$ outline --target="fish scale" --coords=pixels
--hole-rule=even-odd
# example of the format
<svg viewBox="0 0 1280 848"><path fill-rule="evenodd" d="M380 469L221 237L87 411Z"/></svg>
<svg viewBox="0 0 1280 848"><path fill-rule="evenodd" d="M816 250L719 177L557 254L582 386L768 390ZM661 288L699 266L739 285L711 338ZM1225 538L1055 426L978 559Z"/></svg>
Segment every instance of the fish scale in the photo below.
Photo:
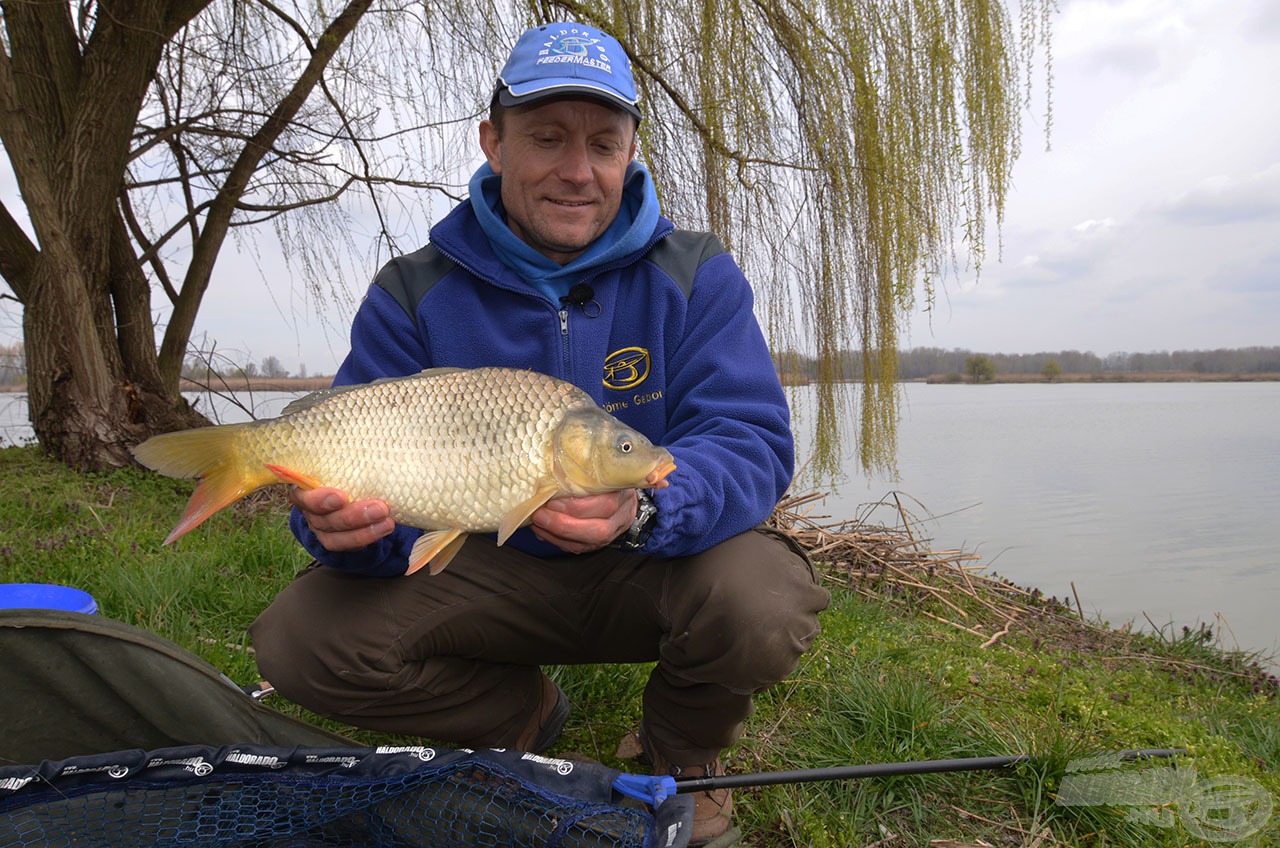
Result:
<svg viewBox="0 0 1280 848"><path fill-rule="evenodd" d="M674 466L671 455L600 409L586 393L571 384L537 372L503 368L432 369L417 375L316 392L289 405L279 418L156 436L134 449L139 462L171 476L200 476L202 481L168 542L189 531L225 505L257 488L279 482L338 488L354 500L381 499L387 503L394 522L429 531L414 548L409 572L431 560L433 573L444 567L467 533L498 531L500 544L542 504L552 497L661 485Z"/></svg>

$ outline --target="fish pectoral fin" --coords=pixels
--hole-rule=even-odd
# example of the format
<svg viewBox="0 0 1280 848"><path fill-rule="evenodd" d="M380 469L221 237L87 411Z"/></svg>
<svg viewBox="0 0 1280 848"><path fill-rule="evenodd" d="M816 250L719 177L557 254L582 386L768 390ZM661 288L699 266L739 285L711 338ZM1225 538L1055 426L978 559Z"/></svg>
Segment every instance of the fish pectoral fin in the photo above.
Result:
<svg viewBox="0 0 1280 848"><path fill-rule="evenodd" d="M288 484L296 485L305 490L310 490L324 485L320 480L300 472L278 465L266 464L267 469L271 471L279 481Z"/></svg>
<svg viewBox="0 0 1280 848"><path fill-rule="evenodd" d="M533 513L561 490L555 480L540 486L531 498L520 504L505 515L500 524L498 533L497 544L501 545L520 527L527 523Z"/></svg>
<svg viewBox="0 0 1280 848"><path fill-rule="evenodd" d="M406 575L411 575L430 563L429 573L435 575L443 571L465 542L468 534L456 527L442 530L426 532L415 542L411 550Z"/></svg>

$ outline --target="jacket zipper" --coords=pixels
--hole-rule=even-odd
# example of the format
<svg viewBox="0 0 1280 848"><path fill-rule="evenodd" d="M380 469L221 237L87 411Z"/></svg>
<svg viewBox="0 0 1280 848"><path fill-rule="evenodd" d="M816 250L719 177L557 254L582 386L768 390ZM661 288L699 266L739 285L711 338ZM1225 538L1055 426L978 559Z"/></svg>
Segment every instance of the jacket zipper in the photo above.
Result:
<svg viewBox="0 0 1280 848"><path fill-rule="evenodd" d="M567 378L572 376L570 365L569 320L569 313L568 306L565 305L560 308L559 313L560 326L562 345L562 355Z"/></svg>

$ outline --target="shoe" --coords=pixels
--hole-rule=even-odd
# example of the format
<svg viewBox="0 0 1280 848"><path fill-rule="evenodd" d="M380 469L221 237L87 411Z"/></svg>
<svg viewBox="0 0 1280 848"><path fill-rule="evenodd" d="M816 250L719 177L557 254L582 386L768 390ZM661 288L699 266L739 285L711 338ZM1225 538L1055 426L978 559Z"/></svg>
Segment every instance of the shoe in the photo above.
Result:
<svg viewBox="0 0 1280 848"><path fill-rule="evenodd" d="M518 750L539 754L551 748L558 741L570 712L570 705L566 695L544 672L541 677L542 695L538 708L530 715L528 722L522 731L514 746Z"/></svg>
<svg viewBox="0 0 1280 848"><path fill-rule="evenodd" d="M731 829L732 799L731 790L726 788L690 793L694 803L694 817L689 846L706 846L712 843L728 845L737 840L724 841ZM654 757L654 775L670 775L677 778L697 778L724 774L720 758L708 764L697 766L677 766L669 763L655 752Z"/></svg>
<svg viewBox="0 0 1280 848"><path fill-rule="evenodd" d="M689 793L694 802L694 816L689 845L707 848L719 848L736 844L741 835L737 829L732 827L732 797L730 789L725 788ZM723 775L723 766L720 757L705 765L679 766L670 762L653 747L642 731L637 733L635 739L642 752L642 758L651 761L654 775L669 775L678 779ZM629 741L625 739L619 749L620 755Z"/></svg>

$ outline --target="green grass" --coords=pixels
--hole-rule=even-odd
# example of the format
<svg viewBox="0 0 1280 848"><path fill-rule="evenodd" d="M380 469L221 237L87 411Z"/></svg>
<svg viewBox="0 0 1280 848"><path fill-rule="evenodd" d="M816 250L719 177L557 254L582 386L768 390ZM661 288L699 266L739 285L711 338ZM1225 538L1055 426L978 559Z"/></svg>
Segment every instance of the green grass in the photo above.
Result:
<svg viewBox="0 0 1280 848"><path fill-rule="evenodd" d="M1058 806L1054 801L1071 762L1110 751L1144 747L1186 747L1178 768L1194 767L1202 779L1237 776L1255 781L1280 800L1280 709L1275 680L1258 670L1250 657L1220 651L1204 629L1135 635L1072 626L1048 603L1044 619L1015 628L993 646L922 613L954 618L955 612L921 598L866 599L830 571L833 605L823 616L823 633L790 679L757 697L757 711L728 757L730 771L747 772L914 760L1029 753L1033 762L1001 771L908 776L745 789L735 794L736 818L751 846L915 846L939 839L995 845L1040 845L1164 846L1211 845L1181 824L1187 807L1171 797L1164 828L1117 806ZM93 593L105 615L154 631L196 653L242 684L258 678L246 636L249 623L307 560L285 528L283 500L270 496L224 511L168 549L159 546L185 504L193 485L137 471L77 476L29 448L0 449L0 571L5 581L70 583ZM550 669L576 708L556 752L581 752L617 768L638 769L614 756L619 739L636 726L648 666L581 666ZM278 700L273 705L370 744L391 738L333 725ZM1280 845L1280 815L1273 815L1262 830L1234 844L1257 846ZM975 620L983 613L980 599L954 599ZM1148 763L1125 766L1134 773L1171 765Z"/></svg>

